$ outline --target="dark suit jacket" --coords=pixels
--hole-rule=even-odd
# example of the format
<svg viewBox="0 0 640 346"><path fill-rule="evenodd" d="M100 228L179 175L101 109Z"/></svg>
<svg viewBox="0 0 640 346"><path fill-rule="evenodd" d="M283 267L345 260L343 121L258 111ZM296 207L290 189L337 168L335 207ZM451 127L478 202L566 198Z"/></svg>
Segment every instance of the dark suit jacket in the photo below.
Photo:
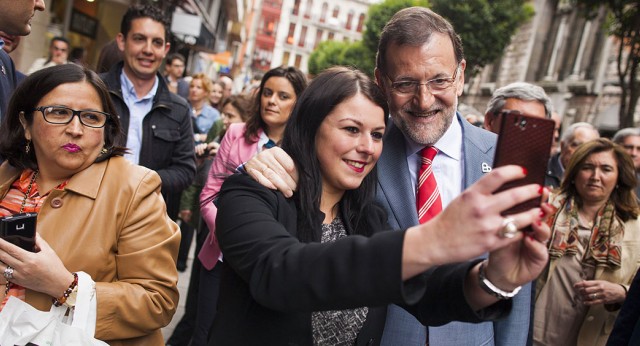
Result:
<svg viewBox="0 0 640 346"><path fill-rule="evenodd" d="M640 345L640 270L638 270L629 289L626 300L624 302L617 317L612 331L607 342L607 346L634 345Z"/></svg>
<svg viewBox="0 0 640 346"><path fill-rule="evenodd" d="M186 100L188 100L189 90L190 85L189 84L184 78L180 78L177 82L177 90L176 94L177 94L182 97ZM169 80L167 76L164 77L166 83L169 83Z"/></svg>
<svg viewBox="0 0 640 346"><path fill-rule="evenodd" d="M410 178L410 172L406 162L406 147L404 135L397 127L392 124L387 128L383 151L378 163L378 183L377 200L389 214L389 225L394 229L404 229L418 224L415 202L415 195ZM429 337L431 345L439 346L446 345L458 346L467 345L471 346L482 345L525 345L529 327L531 285L527 284L513 300L513 310L507 318L499 321L474 324L455 322L436 328L429 328ZM462 189L466 189L485 174L492 167L497 135L471 125L458 114L454 120L459 122L462 128L464 169ZM383 345L424 345L426 334L425 328L403 310L395 306L390 306L383 341Z"/></svg>
<svg viewBox="0 0 640 346"><path fill-rule="evenodd" d="M463 285L467 272L474 263L457 264L442 266L406 281L401 281L401 266L404 231L382 232L387 217L381 208L373 206L373 211L366 215L374 233L370 238L353 234L353 230L347 225L348 236L332 243L302 243L297 238L297 212L295 203L278 192L267 189L245 175L235 175L228 178L223 185L217 204L216 234L224 255L223 269L218 307L210 339L210 345L312 345L311 311L335 310L366 306L370 307L367 319L358 337L357 345L379 345L384 323L386 305L390 302L401 304L423 323L437 325L446 323L453 319L477 322L489 318L496 318L508 312L512 302L507 301L496 304L478 314L471 310L464 297ZM314 216L318 221L314 234L320 235L323 216L319 211Z"/></svg>
<svg viewBox="0 0 640 346"><path fill-rule="evenodd" d="M12 94L16 87L18 83L15 67L13 62L10 57L4 50L0 49L0 120L2 120L7 110L8 104Z"/></svg>
<svg viewBox="0 0 640 346"><path fill-rule="evenodd" d="M560 162L560 153L557 153L550 157L547 167L547 170L545 176L545 186L551 189L554 189L559 187L562 181L564 173L564 169Z"/></svg>

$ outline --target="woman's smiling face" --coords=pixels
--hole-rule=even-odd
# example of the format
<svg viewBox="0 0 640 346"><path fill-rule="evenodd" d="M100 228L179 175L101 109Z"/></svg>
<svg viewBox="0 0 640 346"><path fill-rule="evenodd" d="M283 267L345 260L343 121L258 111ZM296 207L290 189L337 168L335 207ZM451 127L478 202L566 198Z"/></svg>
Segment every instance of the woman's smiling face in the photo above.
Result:
<svg viewBox="0 0 640 346"><path fill-rule="evenodd" d="M323 191L330 193L343 193L344 191L358 188L364 179L374 167L382 151L382 139L385 129L385 115L383 109L359 93L337 105L329 115L322 122L316 134L316 149L322 175Z"/></svg>

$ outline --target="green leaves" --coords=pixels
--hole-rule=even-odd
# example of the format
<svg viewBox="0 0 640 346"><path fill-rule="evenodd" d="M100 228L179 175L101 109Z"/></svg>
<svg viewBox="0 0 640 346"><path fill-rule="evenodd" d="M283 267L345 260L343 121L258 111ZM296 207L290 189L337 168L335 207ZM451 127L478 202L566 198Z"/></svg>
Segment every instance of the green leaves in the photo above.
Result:
<svg viewBox="0 0 640 346"><path fill-rule="evenodd" d="M383 2L373 5L369 9L362 41L351 43L333 41L321 43L310 57L308 66L310 74L316 74L331 66L338 65L346 65L355 66L372 77L375 64L375 56L381 32L384 26L396 12L404 8L415 6L431 7L435 11L450 21L461 38L464 46L468 73L475 73L482 67L497 60L501 55L519 26L531 18L534 13L533 7L524 0L473 0L461 1L439 0L387 0Z"/></svg>

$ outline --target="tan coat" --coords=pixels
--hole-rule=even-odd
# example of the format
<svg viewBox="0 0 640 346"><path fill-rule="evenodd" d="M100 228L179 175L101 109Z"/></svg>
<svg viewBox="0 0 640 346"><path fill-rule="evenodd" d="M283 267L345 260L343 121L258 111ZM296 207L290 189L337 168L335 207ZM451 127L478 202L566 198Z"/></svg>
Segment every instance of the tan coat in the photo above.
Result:
<svg viewBox="0 0 640 346"><path fill-rule="evenodd" d="M594 280L602 280L623 285L627 291L640 265L640 221L637 219L628 220L624 225L625 229L621 252L622 250L621 268L615 271L599 267L596 270ZM589 308L586 315L580 330L577 341L577 345L584 346L596 346L605 345L614 325L615 320L619 311L619 307L613 311L608 311L602 303ZM537 281L536 291L539 293L555 270L558 260L552 259L546 272Z"/></svg>
<svg viewBox="0 0 640 346"><path fill-rule="evenodd" d="M51 246L70 272L83 271L89 274L96 283L97 310L96 337L113 345L164 345L160 329L170 322L178 304L177 273L175 264L180 238L177 225L167 217L165 204L160 193L161 178L153 171L130 163L121 157L114 157L107 161L95 164L74 175L63 190L53 190L42 206L37 219L37 231ZM19 177L20 172L5 162L0 168L0 195L5 196L12 182ZM26 290L26 302L41 310L49 310L52 297L38 292Z"/></svg>

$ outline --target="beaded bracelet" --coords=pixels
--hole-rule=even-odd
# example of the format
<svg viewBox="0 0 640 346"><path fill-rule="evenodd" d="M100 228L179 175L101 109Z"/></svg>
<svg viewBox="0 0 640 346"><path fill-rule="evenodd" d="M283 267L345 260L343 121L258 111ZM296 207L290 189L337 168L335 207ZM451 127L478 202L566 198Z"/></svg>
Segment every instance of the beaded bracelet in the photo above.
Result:
<svg viewBox="0 0 640 346"><path fill-rule="evenodd" d="M64 292L60 298L52 298L53 305L57 307L59 307L63 305L66 301L69 296L73 291L77 285L78 283L78 276L75 272L71 274L73 274L74 278L73 282L70 285Z"/></svg>

